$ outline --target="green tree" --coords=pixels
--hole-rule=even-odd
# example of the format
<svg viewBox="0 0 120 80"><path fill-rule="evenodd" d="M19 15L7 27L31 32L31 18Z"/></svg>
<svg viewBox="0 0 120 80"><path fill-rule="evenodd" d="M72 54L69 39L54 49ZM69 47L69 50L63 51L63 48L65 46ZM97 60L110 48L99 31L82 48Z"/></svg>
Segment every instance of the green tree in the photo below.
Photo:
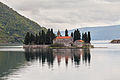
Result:
<svg viewBox="0 0 120 80"><path fill-rule="evenodd" d="M66 28L65 32L65 36L68 36L68 30Z"/></svg>
<svg viewBox="0 0 120 80"><path fill-rule="evenodd" d="M35 44L38 44L39 38L39 37L36 33L35 40Z"/></svg>
<svg viewBox="0 0 120 80"><path fill-rule="evenodd" d="M84 42L87 43L88 41L88 37L86 32L85 31L84 38Z"/></svg>
<svg viewBox="0 0 120 80"><path fill-rule="evenodd" d="M71 37L73 37L73 32L71 32Z"/></svg>
<svg viewBox="0 0 120 80"><path fill-rule="evenodd" d="M54 33L53 34L53 29L51 29L51 45L53 43L53 39L56 37Z"/></svg>
<svg viewBox="0 0 120 80"><path fill-rule="evenodd" d="M85 41L85 37L83 32L82 35L82 40Z"/></svg>
<svg viewBox="0 0 120 80"><path fill-rule="evenodd" d="M91 39L90 30L88 33L88 43L90 43Z"/></svg>
<svg viewBox="0 0 120 80"><path fill-rule="evenodd" d="M74 41L78 40L77 39L77 34L76 36L77 32L75 29L74 34Z"/></svg>
<svg viewBox="0 0 120 80"><path fill-rule="evenodd" d="M28 31L25 37L24 44L27 45L30 43L30 33Z"/></svg>
<svg viewBox="0 0 120 80"><path fill-rule="evenodd" d="M44 31L42 30L41 42L43 44L45 44L46 40L46 36Z"/></svg>
<svg viewBox="0 0 120 80"><path fill-rule="evenodd" d="M75 39L80 40L81 39L81 35L79 30L77 28L76 35L77 38Z"/></svg>
<svg viewBox="0 0 120 80"><path fill-rule="evenodd" d="M81 35L79 30L78 29L74 31L74 41L79 40L81 39Z"/></svg>
<svg viewBox="0 0 120 80"><path fill-rule="evenodd" d="M34 44L35 40L35 36L31 33L30 38L30 44Z"/></svg>
<svg viewBox="0 0 120 80"><path fill-rule="evenodd" d="M42 44L42 36L41 31L40 33L39 31L38 42L39 45Z"/></svg>
<svg viewBox="0 0 120 80"><path fill-rule="evenodd" d="M51 32L49 28L46 34L46 44L50 44L51 42Z"/></svg>

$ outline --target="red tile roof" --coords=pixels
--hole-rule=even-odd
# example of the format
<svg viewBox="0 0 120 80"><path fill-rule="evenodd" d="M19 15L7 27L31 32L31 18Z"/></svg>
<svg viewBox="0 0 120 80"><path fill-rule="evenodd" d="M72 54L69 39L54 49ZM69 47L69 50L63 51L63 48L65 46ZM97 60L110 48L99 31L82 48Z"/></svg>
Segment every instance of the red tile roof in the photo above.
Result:
<svg viewBox="0 0 120 80"><path fill-rule="evenodd" d="M73 37L70 36L59 36L61 37L56 37L56 39L68 39Z"/></svg>
<svg viewBox="0 0 120 80"><path fill-rule="evenodd" d="M77 41L81 42L85 42L82 40L77 40Z"/></svg>

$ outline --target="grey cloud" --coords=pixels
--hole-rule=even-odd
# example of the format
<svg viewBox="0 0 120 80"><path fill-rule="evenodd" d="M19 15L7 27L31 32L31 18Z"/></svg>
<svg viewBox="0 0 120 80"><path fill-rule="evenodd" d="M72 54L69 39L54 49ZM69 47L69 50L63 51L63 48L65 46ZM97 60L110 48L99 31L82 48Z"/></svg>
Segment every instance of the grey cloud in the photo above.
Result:
<svg viewBox="0 0 120 80"><path fill-rule="evenodd" d="M16 10L24 15L37 22L41 25L43 26L52 27L56 29L62 28L62 29L66 28L73 29L71 28L76 28L82 26L89 26L97 24L98 25L106 25L115 24L119 24L120 18L120 13L119 9L120 7L120 3L113 3L115 2L119 2L119 0L21 0L16 2L16 0L9 0L11 1L4 0L0 0L1 1L9 5ZM109 2L110 3L105 3L105 2Z"/></svg>
<svg viewBox="0 0 120 80"><path fill-rule="evenodd" d="M111 2L120 2L120 0L106 0L104 1Z"/></svg>

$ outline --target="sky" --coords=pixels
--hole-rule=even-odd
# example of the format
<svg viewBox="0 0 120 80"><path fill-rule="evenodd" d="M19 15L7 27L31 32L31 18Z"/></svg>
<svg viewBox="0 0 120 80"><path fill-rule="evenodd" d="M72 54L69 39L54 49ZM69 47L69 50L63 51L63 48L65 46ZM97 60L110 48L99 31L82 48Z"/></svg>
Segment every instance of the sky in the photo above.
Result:
<svg viewBox="0 0 120 80"><path fill-rule="evenodd" d="M19 13L28 18L47 28L52 28L55 30L61 29L59 30L70 29L68 30L72 29L84 27L104 26L111 25L119 25L120 23L120 0L0 0L0 1L4 3L15 10Z"/></svg>

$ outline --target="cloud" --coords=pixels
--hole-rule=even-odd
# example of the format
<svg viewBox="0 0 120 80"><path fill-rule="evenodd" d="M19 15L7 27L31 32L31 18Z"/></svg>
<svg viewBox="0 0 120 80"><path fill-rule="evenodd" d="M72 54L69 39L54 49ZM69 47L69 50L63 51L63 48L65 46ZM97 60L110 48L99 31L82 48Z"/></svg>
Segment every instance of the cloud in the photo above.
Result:
<svg viewBox="0 0 120 80"><path fill-rule="evenodd" d="M106 0L104 1L111 2L120 2L120 0Z"/></svg>
<svg viewBox="0 0 120 80"><path fill-rule="evenodd" d="M120 20L120 10L119 12L120 5L119 0L18 0L20 1L12 0L0 0L2 2L8 5L19 12L21 14L35 21L41 25L42 26L44 26L48 28L54 28L55 30L59 29L63 29L62 30L67 28L70 29L82 27L91 26L107 25L120 24L119 22Z"/></svg>

